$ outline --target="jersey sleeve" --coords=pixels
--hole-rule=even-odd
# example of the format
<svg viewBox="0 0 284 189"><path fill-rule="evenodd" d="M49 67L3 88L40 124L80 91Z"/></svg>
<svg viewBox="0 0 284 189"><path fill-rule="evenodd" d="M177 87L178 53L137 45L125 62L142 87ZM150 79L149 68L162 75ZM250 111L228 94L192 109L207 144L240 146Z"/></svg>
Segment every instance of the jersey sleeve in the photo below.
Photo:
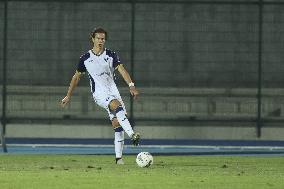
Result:
<svg viewBox="0 0 284 189"><path fill-rule="evenodd" d="M115 69L121 64L122 64L118 55L116 54L118 53L113 52L113 68Z"/></svg>
<svg viewBox="0 0 284 189"><path fill-rule="evenodd" d="M86 71L86 68L84 62L86 60L90 57L89 53L85 53L87 54L82 55L79 60L79 62L77 66L77 71L83 73L87 72Z"/></svg>

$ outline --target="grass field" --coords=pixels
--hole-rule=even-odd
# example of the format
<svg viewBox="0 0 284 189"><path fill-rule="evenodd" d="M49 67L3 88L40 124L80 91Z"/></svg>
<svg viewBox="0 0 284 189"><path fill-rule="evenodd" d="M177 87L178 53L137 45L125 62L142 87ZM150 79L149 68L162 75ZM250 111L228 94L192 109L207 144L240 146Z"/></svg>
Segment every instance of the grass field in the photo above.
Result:
<svg viewBox="0 0 284 189"><path fill-rule="evenodd" d="M114 188L119 189L220 189L284 189L284 157L232 156L154 156L154 163L152 167L148 168L140 168L135 165L135 156L125 156L125 165L114 165L113 156L91 155L15 155L11 154L6 155L2 154L0 157L0 189L43 189L47 188L54 189L110 189Z"/></svg>

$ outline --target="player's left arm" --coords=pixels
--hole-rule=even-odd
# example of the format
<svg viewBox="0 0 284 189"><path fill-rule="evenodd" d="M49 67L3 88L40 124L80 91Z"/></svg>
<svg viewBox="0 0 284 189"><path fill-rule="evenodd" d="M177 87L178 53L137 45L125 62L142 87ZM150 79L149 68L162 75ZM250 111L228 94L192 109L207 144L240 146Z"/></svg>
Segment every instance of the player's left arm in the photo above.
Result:
<svg viewBox="0 0 284 189"><path fill-rule="evenodd" d="M117 67L118 72L119 72L125 81L129 86L130 92L133 97L135 98L133 99L136 99L138 94L139 94L139 92L136 88L133 81L132 80L128 72L124 67L123 64L119 64Z"/></svg>

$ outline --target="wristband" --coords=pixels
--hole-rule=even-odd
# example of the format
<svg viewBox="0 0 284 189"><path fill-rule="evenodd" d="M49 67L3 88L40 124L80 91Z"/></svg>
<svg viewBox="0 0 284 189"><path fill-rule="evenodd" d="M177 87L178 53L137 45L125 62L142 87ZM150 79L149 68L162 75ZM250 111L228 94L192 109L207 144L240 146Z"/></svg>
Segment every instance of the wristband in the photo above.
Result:
<svg viewBox="0 0 284 189"><path fill-rule="evenodd" d="M134 87L135 86L133 82L130 82L129 85L129 87Z"/></svg>

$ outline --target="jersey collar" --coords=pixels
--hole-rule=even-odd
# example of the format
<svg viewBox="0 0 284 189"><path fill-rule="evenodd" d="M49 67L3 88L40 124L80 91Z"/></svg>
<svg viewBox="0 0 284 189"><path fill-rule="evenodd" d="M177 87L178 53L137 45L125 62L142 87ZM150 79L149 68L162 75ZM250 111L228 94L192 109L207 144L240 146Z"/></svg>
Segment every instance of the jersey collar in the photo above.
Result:
<svg viewBox="0 0 284 189"><path fill-rule="evenodd" d="M100 56L105 52L106 48L103 48L105 49L101 52L103 53L97 54L92 50L94 49L91 49L92 54L98 57Z"/></svg>

